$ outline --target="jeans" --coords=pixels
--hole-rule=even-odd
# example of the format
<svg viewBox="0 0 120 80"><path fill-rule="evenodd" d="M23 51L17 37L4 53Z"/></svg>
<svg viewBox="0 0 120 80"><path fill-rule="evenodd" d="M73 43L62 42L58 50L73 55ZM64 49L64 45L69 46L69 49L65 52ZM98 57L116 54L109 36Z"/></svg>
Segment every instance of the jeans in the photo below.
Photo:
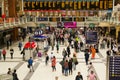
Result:
<svg viewBox="0 0 120 80"><path fill-rule="evenodd" d="M65 68L65 76L69 75L68 74L68 68Z"/></svg>

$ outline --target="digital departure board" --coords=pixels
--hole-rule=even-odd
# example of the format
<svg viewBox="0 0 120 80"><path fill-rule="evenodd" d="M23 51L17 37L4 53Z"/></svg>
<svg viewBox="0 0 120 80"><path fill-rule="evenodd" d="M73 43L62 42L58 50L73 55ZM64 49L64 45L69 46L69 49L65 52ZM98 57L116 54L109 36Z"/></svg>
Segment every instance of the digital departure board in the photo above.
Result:
<svg viewBox="0 0 120 80"><path fill-rule="evenodd" d="M109 59L109 66L108 64L109 68L109 80L120 80L120 56L110 56Z"/></svg>
<svg viewBox="0 0 120 80"><path fill-rule="evenodd" d="M113 0L96 0L90 1L84 0L70 1L58 1L60 0L56 1L43 1L29 0L24 0L24 4L23 8L24 6L24 11L35 11L42 10L46 11L51 10L112 10L113 6Z"/></svg>

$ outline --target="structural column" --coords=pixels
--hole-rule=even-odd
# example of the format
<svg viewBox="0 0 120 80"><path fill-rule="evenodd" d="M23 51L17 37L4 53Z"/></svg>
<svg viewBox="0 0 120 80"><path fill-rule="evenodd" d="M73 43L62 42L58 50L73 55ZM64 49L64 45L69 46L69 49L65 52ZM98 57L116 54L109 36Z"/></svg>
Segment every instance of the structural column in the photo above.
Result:
<svg viewBox="0 0 120 80"><path fill-rule="evenodd" d="M9 8L8 6L9 13L9 17L16 17L17 15L16 11L16 7L17 1L15 0L8 0L8 4Z"/></svg>

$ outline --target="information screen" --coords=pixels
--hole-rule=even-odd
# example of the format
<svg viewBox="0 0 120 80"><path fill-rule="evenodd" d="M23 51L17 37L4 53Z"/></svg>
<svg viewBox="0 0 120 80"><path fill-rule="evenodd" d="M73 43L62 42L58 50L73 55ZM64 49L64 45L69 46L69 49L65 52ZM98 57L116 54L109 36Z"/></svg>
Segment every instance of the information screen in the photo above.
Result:
<svg viewBox="0 0 120 80"><path fill-rule="evenodd" d="M89 32L86 32L86 36L85 34L86 38L86 44L96 44L98 39L97 34L97 32L91 32L93 31Z"/></svg>
<svg viewBox="0 0 120 80"><path fill-rule="evenodd" d="M109 58L109 80L120 80L120 56L112 56L110 57Z"/></svg>
<svg viewBox="0 0 120 80"><path fill-rule="evenodd" d="M113 6L113 0L92 0L94 1L90 0L92 1L86 0L81 0L73 1L75 0L71 1L73 0L69 1L58 1L60 0L56 1L51 0L53 1L41 1L37 0L39 1L33 0L24 0L24 6L23 6L25 11L29 11L32 10L30 11L39 10L45 10L43 11L50 10L112 10Z"/></svg>

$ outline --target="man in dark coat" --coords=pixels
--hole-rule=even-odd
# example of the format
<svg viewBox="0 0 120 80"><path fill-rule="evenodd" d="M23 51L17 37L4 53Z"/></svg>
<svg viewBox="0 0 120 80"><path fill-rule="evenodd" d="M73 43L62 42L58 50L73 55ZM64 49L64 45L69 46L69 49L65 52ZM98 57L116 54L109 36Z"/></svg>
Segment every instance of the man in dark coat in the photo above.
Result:
<svg viewBox="0 0 120 80"><path fill-rule="evenodd" d="M84 56L85 56L85 60L87 66L88 65L89 55L88 50L86 50Z"/></svg>
<svg viewBox="0 0 120 80"><path fill-rule="evenodd" d="M13 80L19 80L16 72L16 68L12 74L13 78Z"/></svg>

